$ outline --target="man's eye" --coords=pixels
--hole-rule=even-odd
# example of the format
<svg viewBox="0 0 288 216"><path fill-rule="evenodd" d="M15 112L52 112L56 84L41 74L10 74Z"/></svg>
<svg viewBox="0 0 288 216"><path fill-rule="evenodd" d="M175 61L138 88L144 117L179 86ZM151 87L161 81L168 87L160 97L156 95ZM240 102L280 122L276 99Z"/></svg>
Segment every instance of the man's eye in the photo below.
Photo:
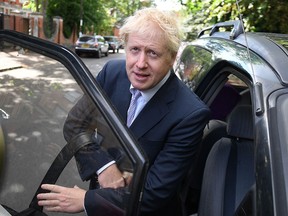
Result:
<svg viewBox="0 0 288 216"><path fill-rule="evenodd" d="M148 52L148 55L152 57L157 57L159 55L157 53L151 50L151 51Z"/></svg>
<svg viewBox="0 0 288 216"><path fill-rule="evenodd" d="M136 47L135 47L131 48L132 53L133 52L136 52L140 50Z"/></svg>

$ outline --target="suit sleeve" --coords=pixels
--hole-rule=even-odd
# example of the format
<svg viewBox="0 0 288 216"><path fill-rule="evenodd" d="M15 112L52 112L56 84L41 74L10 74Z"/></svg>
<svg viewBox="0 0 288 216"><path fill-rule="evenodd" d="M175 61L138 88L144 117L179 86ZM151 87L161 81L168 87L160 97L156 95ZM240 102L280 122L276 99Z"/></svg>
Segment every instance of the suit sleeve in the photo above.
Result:
<svg viewBox="0 0 288 216"><path fill-rule="evenodd" d="M114 155L107 151L102 148L98 143L93 140L93 133L95 129L101 125L97 125L97 117L101 116L100 112L85 94L70 111L66 120L63 130L64 136L67 142L68 142L74 137L83 132L91 133L91 144L84 147L75 154L75 158L77 163L78 170L82 180L88 180L102 167L113 160L117 160ZM96 78L99 85L107 91L111 91L111 84L114 80L107 82L110 80L106 80L107 76L110 78L108 72L115 72L115 68L117 68L118 64L115 60L115 64L107 63L99 73ZM104 142L110 140L103 133ZM122 61L122 65L126 65ZM97 131L101 134L101 130Z"/></svg>
<svg viewBox="0 0 288 216"><path fill-rule="evenodd" d="M171 130L165 142L163 150L158 155L155 161L148 171L146 182L144 188L141 209L141 215L151 215L151 212L157 212L158 209L163 209L175 196L186 174L193 163L195 156L197 147L202 137L203 130L209 118L210 114L210 110L206 107L197 110L194 112L189 114L178 124Z"/></svg>
<svg viewBox="0 0 288 216"><path fill-rule="evenodd" d="M63 130L64 137L68 143L74 137L83 132L90 133L91 135L91 144L85 146L78 151L75 155L77 166L81 179L86 181L91 179L95 174L98 170L106 164L114 160L108 152L101 147L100 143L96 142L94 138L94 131L97 126L97 117L101 116L98 110L95 106L86 95L83 95L81 99L77 103L70 111L65 122ZM99 80L98 76L96 80ZM101 131L98 132L101 134Z"/></svg>

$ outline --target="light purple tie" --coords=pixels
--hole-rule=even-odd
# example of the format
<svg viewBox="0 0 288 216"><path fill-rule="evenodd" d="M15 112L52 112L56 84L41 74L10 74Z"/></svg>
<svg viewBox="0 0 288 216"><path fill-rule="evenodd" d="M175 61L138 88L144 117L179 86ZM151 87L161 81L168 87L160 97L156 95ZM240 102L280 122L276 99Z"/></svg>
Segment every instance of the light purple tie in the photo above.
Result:
<svg viewBox="0 0 288 216"><path fill-rule="evenodd" d="M141 95L141 92L135 89L130 90L132 91L132 97L130 103L130 105L127 112L127 126L129 127L131 125L135 115L137 105L137 101Z"/></svg>

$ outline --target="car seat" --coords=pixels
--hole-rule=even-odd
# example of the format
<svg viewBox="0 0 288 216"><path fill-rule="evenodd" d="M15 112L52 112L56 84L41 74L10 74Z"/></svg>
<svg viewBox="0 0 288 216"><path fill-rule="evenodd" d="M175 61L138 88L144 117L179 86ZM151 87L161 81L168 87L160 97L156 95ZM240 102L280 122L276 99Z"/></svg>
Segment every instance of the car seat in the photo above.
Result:
<svg viewBox="0 0 288 216"><path fill-rule="evenodd" d="M219 92L210 106L211 114L211 119L203 131L203 135L201 143L198 148L195 161L191 167L187 176L184 182L180 195L182 205L182 209L183 215L189 215L197 212L198 208L199 201L202 182L204 169L207 157L213 145L221 138L227 136L226 128L227 124L226 125L227 116L233 109L240 100L240 95L236 89L230 84L225 84Z"/></svg>
<svg viewBox="0 0 288 216"><path fill-rule="evenodd" d="M180 197L182 204L182 209L183 215L190 215L197 212L198 208L201 189L203 176L206 160L211 149L216 142L223 137L227 137L226 126L227 126L226 122L219 120L211 119L203 131L203 137L200 145L197 151L196 159L191 167L183 185L184 185L181 192Z"/></svg>
<svg viewBox="0 0 288 216"><path fill-rule="evenodd" d="M200 200L198 212L198 216L232 216L240 204L243 199L255 182L254 171L254 153L253 130L253 126L252 109L250 105L239 105L232 111L228 118L227 127L227 137L222 138L214 144L208 156L205 167L203 178Z"/></svg>

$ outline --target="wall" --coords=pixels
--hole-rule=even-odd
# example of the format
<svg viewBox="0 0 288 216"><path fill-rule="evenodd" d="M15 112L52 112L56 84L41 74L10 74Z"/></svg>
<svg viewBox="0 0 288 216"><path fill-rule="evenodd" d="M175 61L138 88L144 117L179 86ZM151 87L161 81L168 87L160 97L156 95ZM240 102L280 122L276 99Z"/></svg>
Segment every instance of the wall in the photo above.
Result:
<svg viewBox="0 0 288 216"><path fill-rule="evenodd" d="M31 13L28 17L23 17L25 16L14 14L16 15L11 15L0 13L0 28L11 30L13 30L27 34L57 43L65 46L69 48L72 48L74 44L77 39L77 33L74 29L70 38L65 38L64 34L63 33L63 19L58 17L53 19L55 30L50 38L47 37L44 32L44 20L43 16L39 14L35 14Z"/></svg>

